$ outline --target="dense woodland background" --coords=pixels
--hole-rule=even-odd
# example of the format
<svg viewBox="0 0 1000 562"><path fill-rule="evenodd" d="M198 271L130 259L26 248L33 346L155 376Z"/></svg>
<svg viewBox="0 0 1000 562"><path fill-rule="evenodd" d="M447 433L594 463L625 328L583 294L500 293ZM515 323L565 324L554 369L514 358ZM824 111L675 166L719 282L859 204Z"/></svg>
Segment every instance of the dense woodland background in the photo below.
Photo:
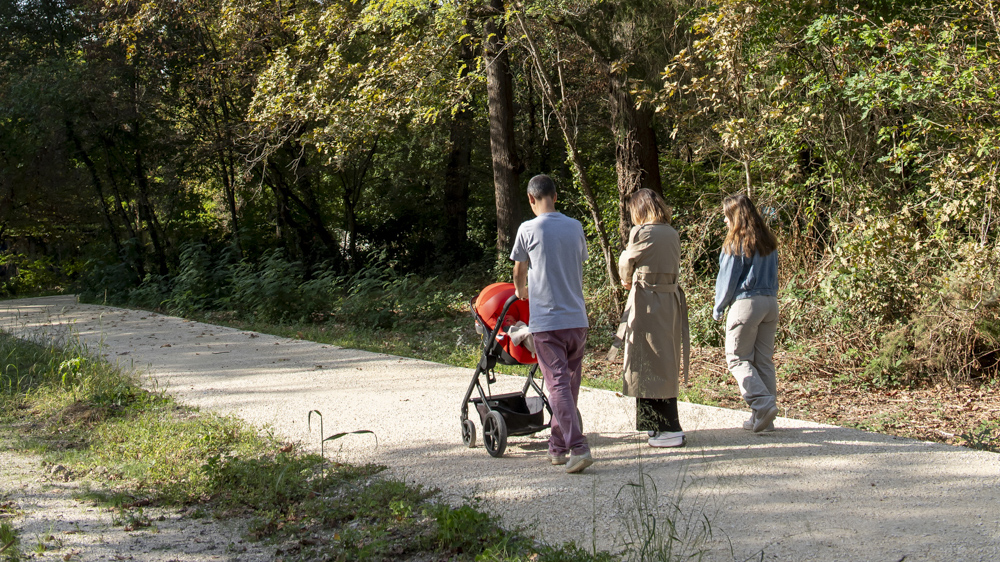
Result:
<svg viewBox="0 0 1000 562"><path fill-rule="evenodd" d="M385 328L430 317L470 296L469 288L510 277L506 255L519 222L529 217L524 187L531 175L548 172L558 180L560 208L583 222L593 245L585 283L594 327L612 325L621 297L613 266L628 228L621 201L639 186L661 191L672 206L684 249L683 274L697 344L720 345L719 328L709 316L723 226L719 203L726 194L747 190L757 201L781 240L781 345L872 385L993 380L1000 357L998 191L1000 144L1000 8L991 0L905 1L702 1L636 0L437 2L421 0L1 0L0 13L0 284L6 295L73 289L89 298L183 312L224 309L273 321L345 321Z"/></svg>

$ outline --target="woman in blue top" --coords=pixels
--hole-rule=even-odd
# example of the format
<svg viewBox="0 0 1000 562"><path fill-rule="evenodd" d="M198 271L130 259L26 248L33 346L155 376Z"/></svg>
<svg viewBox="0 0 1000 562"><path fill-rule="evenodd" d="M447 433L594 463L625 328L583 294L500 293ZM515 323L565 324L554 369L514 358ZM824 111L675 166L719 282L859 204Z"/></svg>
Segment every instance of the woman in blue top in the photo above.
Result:
<svg viewBox="0 0 1000 562"><path fill-rule="evenodd" d="M738 194L723 199L723 210L728 230L720 256L720 269L716 283L714 319L720 322L728 306L730 310L726 316L726 354L729 369L739 384L743 397L752 410L752 414L742 427L756 433L773 430L773 421L777 415L775 370L772 358L779 314L777 299L778 280L777 276L778 262L777 241L752 202L746 195Z"/></svg>

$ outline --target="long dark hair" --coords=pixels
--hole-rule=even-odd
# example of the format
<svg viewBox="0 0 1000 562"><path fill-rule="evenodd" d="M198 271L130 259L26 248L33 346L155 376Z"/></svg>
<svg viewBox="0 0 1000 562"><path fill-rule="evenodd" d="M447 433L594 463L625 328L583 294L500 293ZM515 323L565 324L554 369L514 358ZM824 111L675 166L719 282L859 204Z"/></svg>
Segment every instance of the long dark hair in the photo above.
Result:
<svg viewBox="0 0 1000 562"><path fill-rule="evenodd" d="M765 223L762 217L749 197L743 194L737 194L726 197L722 204L724 213L729 222L729 229L723 245L723 251L731 255L742 255L750 259L755 252L765 257L777 249L777 239Z"/></svg>

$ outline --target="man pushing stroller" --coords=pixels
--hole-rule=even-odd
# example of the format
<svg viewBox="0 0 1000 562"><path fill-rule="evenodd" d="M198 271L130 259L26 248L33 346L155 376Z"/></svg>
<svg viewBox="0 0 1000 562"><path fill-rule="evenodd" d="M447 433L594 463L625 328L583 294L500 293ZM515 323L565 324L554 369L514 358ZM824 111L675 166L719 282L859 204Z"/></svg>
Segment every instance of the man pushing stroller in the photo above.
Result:
<svg viewBox="0 0 1000 562"><path fill-rule="evenodd" d="M542 372L552 413L547 456L553 465L566 465L566 473L579 473L593 463L587 440L583 434L577 406L582 376L582 363L589 326L585 306L583 291L583 263L588 258L587 245L582 224L554 210L557 197L554 181L546 175L537 175L529 181L527 189L529 203L536 218L520 224L510 257L514 261L513 274L516 295L521 299L529 298L530 326L539 366Z"/></svg>

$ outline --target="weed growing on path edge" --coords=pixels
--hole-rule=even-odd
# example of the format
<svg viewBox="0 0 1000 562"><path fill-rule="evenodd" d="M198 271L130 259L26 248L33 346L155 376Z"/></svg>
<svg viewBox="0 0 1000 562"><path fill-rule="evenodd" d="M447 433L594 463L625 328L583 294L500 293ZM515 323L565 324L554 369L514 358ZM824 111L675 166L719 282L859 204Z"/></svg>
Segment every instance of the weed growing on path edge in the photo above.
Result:
<svg viewBox="0 0 1000 562"><path fill-rule="evenodd" d="M20 541L18 530L9 523L5 522L0 524L0 561L7 562L17 562L21 560Z"/></svg>
<svg viewBox="0 0 1000 562"><path fill-rule="evenodd" d="M370 434L375 438L376 448L378 444L378 439L374 432L367 430L360 430L337 433L324 438L325 433L323 427L323 418L322 413L318 410L310 410L307 416L307 426L311 433L311 422L312 416L315 412L319 420L319 432L321 453L320 451L321 458L325 459L325 443L328 441L333 441L352 434Z"/></svg>
<svg viewBox="0 0 1000 562"><path fill-rule="evenodd" d="M637 478L620 489L615 499L616 510L623 514L623 524L625 531L622 536L624 544L623 559L629 562L671 562L685 560L701 560L708 551L708 545L713 537L711 521L705 511L706 506L697 500L690 502L684 501L689 484L685 481L687 470L682 470L677 479L677 483L670 495L662 494L651 476L640 468Z"/></svg>
<svg viewBox="0 0 1000 562"><path fill-rule="evenodd" d="M305 454L233 418L203 413L176 404L170 397L141 390L135 377L83 353L79 348L61 349L20 341L0 332L0 423L21 433L17 446L45 455L47 463L64 466L67 479L86 475L94 483L78 496L108 510L112 523L130 532L156 528L143 508L169 505L186 507L190 516L247 517L252 538L275 544L275 557L290 560L385 560L398 558L535 562L580 560L611 561L610 554L585 552L572 545L550 547L538 544L524 532L504 530L497 518L466 505L455 508L433 501L436 492L379 476L384 467L332 464L318 455ZM53 549L55 536L39 535L32 548L43 553ZM0 560L20 560L21 552L11 545ZM7 538L18 536L12 527Z"/></svg>
<svg viewBox="0 0 1000 562"><path fill-rule="evenodd" d="M959 436L965 446L974 449L993 452L1000 453L1000 420L985 421L978 427Z"/></svg>

